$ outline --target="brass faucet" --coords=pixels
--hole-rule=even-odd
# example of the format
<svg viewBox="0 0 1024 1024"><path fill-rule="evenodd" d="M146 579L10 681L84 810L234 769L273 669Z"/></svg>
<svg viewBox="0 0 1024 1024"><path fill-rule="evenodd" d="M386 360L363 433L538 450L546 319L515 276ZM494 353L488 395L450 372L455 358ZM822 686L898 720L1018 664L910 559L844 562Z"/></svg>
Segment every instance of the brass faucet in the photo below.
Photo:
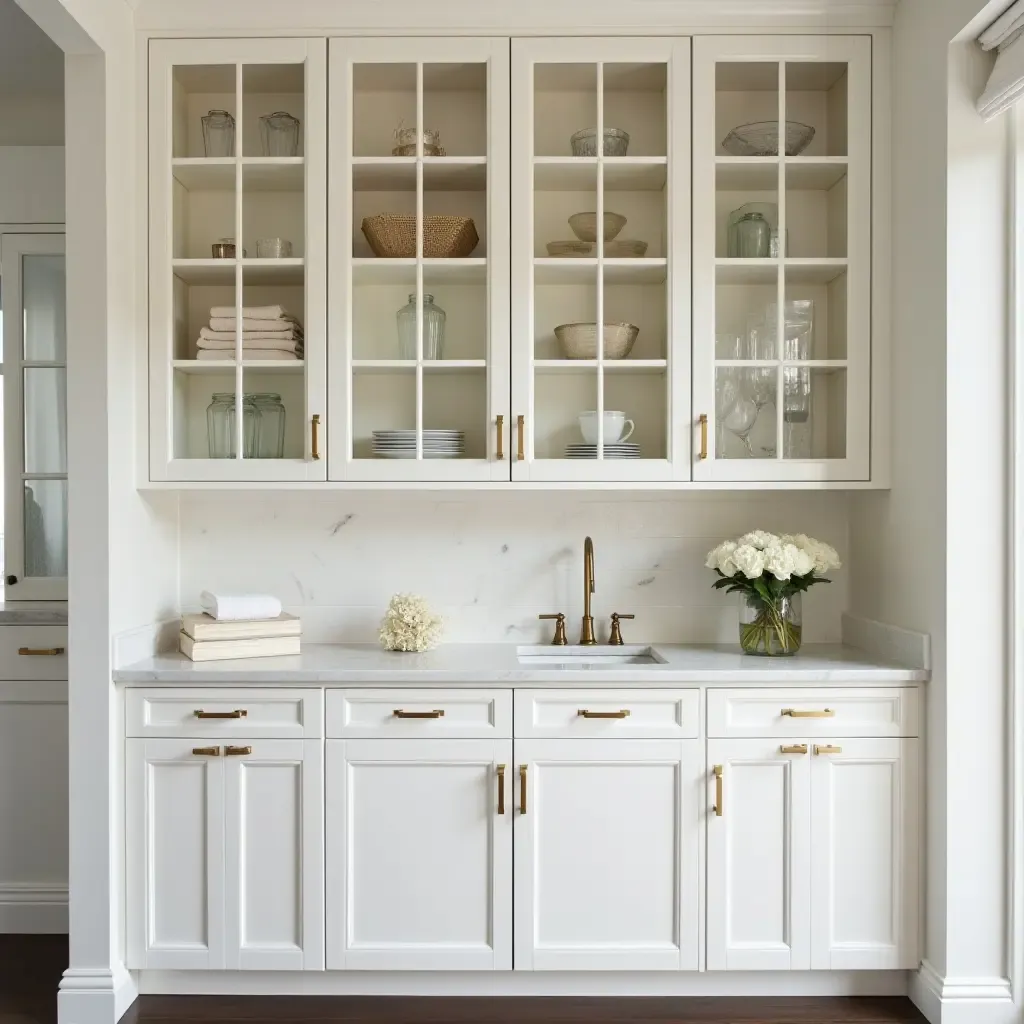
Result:
<svg viewBox="0 0 1024 1024"><path fill-rule="evenodd" d="M595 593L594 552L592 539L588 536L584 543L584 611L581 630L580 645L592 646L597 644L594 632L594 621L591 612L591 595Z"/></svg>

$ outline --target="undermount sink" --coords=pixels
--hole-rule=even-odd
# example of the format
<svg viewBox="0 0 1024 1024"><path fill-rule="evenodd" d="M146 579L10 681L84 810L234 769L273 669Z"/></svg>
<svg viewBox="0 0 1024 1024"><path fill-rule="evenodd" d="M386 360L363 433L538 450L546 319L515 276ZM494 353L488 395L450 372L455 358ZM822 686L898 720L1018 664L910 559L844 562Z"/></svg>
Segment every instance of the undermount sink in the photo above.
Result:
<svg viewBox="0 0 1024 1024"><path fill-rule="evenodd" d="M525 667L540 667L552 669L573 670L614 669L658 666L667 663L652 647L643 645L626 645L622 646L521 646L517 648L517 657L519 664Z"/></svg>

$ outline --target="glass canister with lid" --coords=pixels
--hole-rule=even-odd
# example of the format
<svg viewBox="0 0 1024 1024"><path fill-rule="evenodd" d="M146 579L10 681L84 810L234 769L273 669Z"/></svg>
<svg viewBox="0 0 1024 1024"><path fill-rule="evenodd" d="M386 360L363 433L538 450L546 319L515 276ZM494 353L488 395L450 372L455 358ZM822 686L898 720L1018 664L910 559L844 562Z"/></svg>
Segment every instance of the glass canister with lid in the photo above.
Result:
<svg viewBox="0 0 1024 1024"><path fill-rule="evenodd" d="M256 447L255 457L264 459L273 458L280 459L284 457L284 444L286 413L279 393L256 393L246 398L251 398L259 413L258 441Z"/></svg>
<svg viewBox="0 0 1024 1024"><path fill-rule="evenodd" d="M227 110L213 109L201 118L205 154L206 158L225 157L233 157L235 146L235 119Z"/></svg>
<svg viewBox="0 0 1024 1024"><path fill-rule="evenodd" d="M298 155L300 121L285 111L278 111L271 114L260 116L260 125L263 155L270 157L292 157Z"/></svg>
<svg viewBox="0 0 1024 1024"><path fill-rule="evenodd" d="M440 306L436 305L432 294L423 294L423 360L439 360L443 358L443 354L446 314ZM417 298L416 294L409 294L408 303L397 312L397 323L399 342L399 354L401 359L412 360L416 359L416 318Z"/></svg>
<svg viewBox="0 0 1024 1024"><path fill-rule="evenodd" d="M237 453L236 442L236 395L232 392L226 393L213 393L211 404L207 407L209 458L235 458ZM259 434L260 411L252 396L243 396L243 457L248 458L256 457Z"/></svg>

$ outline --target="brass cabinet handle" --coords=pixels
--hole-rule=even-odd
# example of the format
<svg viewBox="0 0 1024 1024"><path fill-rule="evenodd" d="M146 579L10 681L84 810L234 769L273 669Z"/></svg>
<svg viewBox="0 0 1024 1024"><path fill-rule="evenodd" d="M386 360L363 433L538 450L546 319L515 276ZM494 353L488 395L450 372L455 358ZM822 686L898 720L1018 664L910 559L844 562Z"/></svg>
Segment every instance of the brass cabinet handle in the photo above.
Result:
<svg viewBox="0 0 1024 1024"><path fill-rule="evenodd" d="M826 708L822 710L809 710L805 711L788 708L780 710L783 717L800 718L831 718L835 717L835 711L831 709Z"/></svg>
<svg viewBox="0 0 1024 1024"><path fill-rule="evenodd" d="M504 460L503 441L503 433L504 415L496 415L496 460Z"/></svg>
<svg viewBox="0 0 1024 1024"><path fill-rule="evenodd" d="M724 807L724 790L723 769L723 765L714 765L713 770L715 776L716 792L716 802L713 808L716 816L723 817Z"/></svg>
<svg viewBox="0 0 1024 1024"><path fill-rule="evenodd" d="M225 756L235 756L248 755L252 753L252 746L224 746L224 752Z"/></svg>
<svg viewBox="0 0 1024 1024"><path fill-rule="evenodd" d="M699 418L700 432L700 446L699 459L703 461L708 458L708 418L707 414L700 414Z"/></svg>
<svg viewBox="0 0 1024 1024"><path fill-rule="evenodd" d="M520 813L525 816L527 812L527 765L524 764L519 767L520 779Z"/></svg>
<svg viewBox="0 0 1024 1024"><path fill-rule="evenodd" d="M780 753L785 754L807 754L808 748L806 744L796 744L798 745L786 746L780 746Z"/></svg>
<svg viewBox="0 0 1024 1024"><path fill-rule="evenodd" d="M311 424L311 456L312 460L316 461L320 459L319 448L319 428L321 420L319 414L313 414Z"/></svg>
<svg viewBox="0 0 1024 1024"><path fill-rule="evenodd" d="M505 777L506 765L500 763L496 768L498 783L498 805L497 812L500 816L505 814Z"/></svg>
<svg viewBox="0 0 1024 1024"><path fill-rule="evenodd" d="M445 713L444 710L438 709L421 712L406 711L402 709L394 709L393 716L403 719L438 719L444 717Z"/></svg>
<svg viewBox="0 0 1024 1024"><path fill-rule="evenodd" d="M18 649L18 656L56 656L63 655L66 650L64 647L44 648L34 648L22 647Z"/></svg>
<svg viewBox="0 0 1024 1024"><path fill-rule="evenodd" d="M821 755L838 754L842 753L842 746L822 745L814 745L814 753L816 756Z"/></svg>
<svg viewBox="0 0 1024 1024"><path fill-rule="evenodd" d="M630 716L631 713L629 709L622 709L617 711L607 712L602 712L592 711L585 709L579 709L577 713L579 717L590 719L624 719Z"/></svg>
<svg viewBox="0 0 1024 1024"><path fill-rule="evenodd" d="M247 717L247 710L243 709L236 709L232 711L224 712L208 712L201 709L196 709L193 713L196 718L201 719L239 719Z"/></svg>
<svg viewBox="0 0 1024 1024"><path fill-rule="evenodd" d="M517 417L517 457L518 461L523 461L525 458L524 446L525 426L525 417L519 414Z"/></svg>
<svg viewBox="0 0 1024 1024"><path fill-rule="evenodd" d="M210 746L206 747L198 747L192 748L192 754L199 756L208 756L215 757L220 755L220 748L217 746Z"/></svg>

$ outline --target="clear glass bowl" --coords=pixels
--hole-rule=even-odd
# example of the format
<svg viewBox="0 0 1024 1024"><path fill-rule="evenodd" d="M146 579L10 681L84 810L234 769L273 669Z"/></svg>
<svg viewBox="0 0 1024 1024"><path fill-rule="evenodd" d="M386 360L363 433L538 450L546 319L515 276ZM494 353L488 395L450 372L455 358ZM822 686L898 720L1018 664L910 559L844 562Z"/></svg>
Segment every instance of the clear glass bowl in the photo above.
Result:
<svg viewBox="0 0 1024 1024"><path fill-rule="evenodd" d="M729 154L737 156L777 156L779 151L779 121L764 121L751 123L733 128L722 142L722 146ZM814 138L815 128L794 121L786 121L786 156L796 156L803 152Z"/></svg>
<svg viewBox="0 0 1024 1024"><path fill-rule="evenodd" d="M626 156L630 138L629 134L622 130L614 128L605 128L603 132L603 156L608 157L619 157ZM592 128L578 131L572 135L570 140L572 156L589 157L597 156L596 129Z"/></svg>

